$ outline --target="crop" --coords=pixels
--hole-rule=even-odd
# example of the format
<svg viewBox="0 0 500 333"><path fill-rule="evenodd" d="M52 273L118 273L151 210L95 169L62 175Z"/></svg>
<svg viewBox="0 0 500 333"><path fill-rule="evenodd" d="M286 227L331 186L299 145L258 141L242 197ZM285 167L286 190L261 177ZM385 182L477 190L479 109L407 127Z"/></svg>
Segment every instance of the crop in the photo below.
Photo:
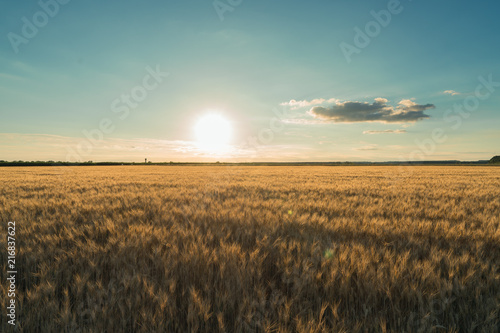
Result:
<svg viewBox="0 0 500 333"><path fill-rule="evenodd" d="M1 272L0 297L6 299L7 221L16 221L16 246L18 317L17 330L21 332L427 332L499 332L500 323L500 168L493 166L411 166L406 171L396 166L281 167L229 166L0 167ZM2 332L11 330L3 309L0 326Z"/></svg>

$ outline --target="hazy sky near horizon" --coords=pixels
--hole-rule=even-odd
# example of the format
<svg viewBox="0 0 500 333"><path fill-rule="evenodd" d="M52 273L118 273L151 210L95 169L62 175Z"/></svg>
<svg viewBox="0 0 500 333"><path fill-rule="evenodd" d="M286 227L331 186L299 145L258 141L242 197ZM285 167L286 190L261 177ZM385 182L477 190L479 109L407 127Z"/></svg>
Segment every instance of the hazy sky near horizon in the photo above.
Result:
<svg viewBox="0 0 500 333"><path fill-rule="evenodd" d="M61 1L51 0L14 2L2 0L0 15L0 160L142 161L146 158L156 161L361 161L462 159L466 160L488 159L500 152L500 44L498 40L500 3L492 1L346 1L261 1L257 0L185 1ZM229 123L230 137L223 150L212 151L201 145L196 123L208 114L216 114ZM217 127L213 133L207 127L201 140L224 129Z"/></svg>

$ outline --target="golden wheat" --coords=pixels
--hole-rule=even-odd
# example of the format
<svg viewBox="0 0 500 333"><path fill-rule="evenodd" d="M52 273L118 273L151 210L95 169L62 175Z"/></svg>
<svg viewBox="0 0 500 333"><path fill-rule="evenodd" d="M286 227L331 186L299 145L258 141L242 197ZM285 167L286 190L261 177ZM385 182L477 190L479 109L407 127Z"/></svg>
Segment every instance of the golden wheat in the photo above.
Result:
<svg viewBox="0 0 500 333"><path fill-rule="evenodd" d="M420 332L497 332L500 328L500 167L374 167L330 167L122 166L118 167L62 167L0 168L1 276L0 296L6 300L7 221L16 221L18 323L19 332ZM3 311L0 330L11 330Z"/></svg>

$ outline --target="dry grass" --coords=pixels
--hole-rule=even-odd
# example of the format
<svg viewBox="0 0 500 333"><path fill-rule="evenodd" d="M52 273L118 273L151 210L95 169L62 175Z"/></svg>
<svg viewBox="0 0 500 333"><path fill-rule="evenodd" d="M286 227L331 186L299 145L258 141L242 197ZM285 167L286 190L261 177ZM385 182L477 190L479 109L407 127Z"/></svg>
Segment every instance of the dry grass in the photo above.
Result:
<svg viewBox="0 0 500 333"><path fill-rule="evenodd" d="M24 332L218 332L432 332L498 332L500 328L500 167L412 167L411 174L400 175L398 167L229 167L124 166L118 167L0 168L1 273L0 297L6 300L6 221L16 220L19 316L18 330ZM0 330L9 331L3 309Z"/></svg>

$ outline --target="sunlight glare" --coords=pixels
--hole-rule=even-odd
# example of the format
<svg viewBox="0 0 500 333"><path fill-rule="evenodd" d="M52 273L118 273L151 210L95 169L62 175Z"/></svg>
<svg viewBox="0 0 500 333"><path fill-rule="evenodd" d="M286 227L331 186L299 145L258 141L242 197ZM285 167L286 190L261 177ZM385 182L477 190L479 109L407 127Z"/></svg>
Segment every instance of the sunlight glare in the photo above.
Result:
<svg viewBox="0 0 500 333"><path fill-rule="evenodd" d="M206 152L213 153L220 153L227 152L229 148L229 144L232 130L230 122L219 114L208 114L199 119L194 128L198 147Z"/></svg>

